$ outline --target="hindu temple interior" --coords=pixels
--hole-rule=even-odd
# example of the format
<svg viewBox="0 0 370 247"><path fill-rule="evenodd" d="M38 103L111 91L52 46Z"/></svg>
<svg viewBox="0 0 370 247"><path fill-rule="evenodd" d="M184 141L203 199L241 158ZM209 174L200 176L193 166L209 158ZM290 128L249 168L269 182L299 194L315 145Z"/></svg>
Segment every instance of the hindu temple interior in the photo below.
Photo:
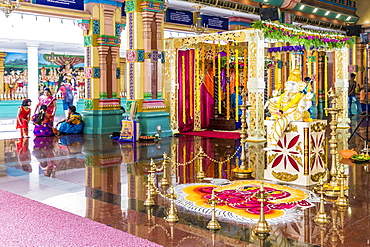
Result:
<svg viewBox="0 0 370 247"><path fill-rule="evenodd" d="M126 1L111 0L63 1L26 0L22 1L0 0L0 92L0 226L0 239L4 246L276 246L370 246L370 194L369 105L368 100L370 11L365 0L300 0L182 1L178 0ZM53 221L53 238L46 234L50 225L32 225L52 216L55 211L62 217ZM69 132L71 125L84 126L79 132ZM73 100L67 100L68 86L73 94ZM118 244L114 242L118 235L126 240ZM29 210L26 205L34 205L38 212ZM11 203L22 198L28 203ZM77 237L69 243L68 235ZM87 221L100 228L90 227Z"/></svg>

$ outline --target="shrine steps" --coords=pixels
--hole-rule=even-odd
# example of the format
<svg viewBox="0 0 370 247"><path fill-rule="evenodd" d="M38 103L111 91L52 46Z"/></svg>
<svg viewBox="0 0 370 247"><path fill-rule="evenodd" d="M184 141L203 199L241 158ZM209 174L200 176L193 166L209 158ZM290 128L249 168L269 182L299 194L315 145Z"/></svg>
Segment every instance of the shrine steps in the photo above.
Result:
<svg viewBox="0 0 370 247"><path fill-rule="evenodd" d="M210 130L227 130L231 131L232 130L236 130L236 123L235 119L232 119L228 120L224 118L212 118L214 119L210 119L210 123L207 129Z"/></svg>

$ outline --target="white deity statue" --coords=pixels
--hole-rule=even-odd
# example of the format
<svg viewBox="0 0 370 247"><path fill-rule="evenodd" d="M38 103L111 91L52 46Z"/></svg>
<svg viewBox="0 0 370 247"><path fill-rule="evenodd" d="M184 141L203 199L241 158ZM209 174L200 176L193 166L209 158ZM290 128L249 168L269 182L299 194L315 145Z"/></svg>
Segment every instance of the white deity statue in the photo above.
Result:
<svg viewBox="0 0 370 247"><path fill-rule="evenodd" d="M267 136L267 140L268 146L275 146L283 135L284 132L290 122L295 121L312 121L309 112L307 111L312 105L312 100L313 94L310 92L306 92L306 83L301 80L301 72L298 67L291 72L286 83L285 84L284 93L277 97L273 97L266 102L265 106L270 111L271 115L270 120L275 120L275 121L270 132Z"/></svg>

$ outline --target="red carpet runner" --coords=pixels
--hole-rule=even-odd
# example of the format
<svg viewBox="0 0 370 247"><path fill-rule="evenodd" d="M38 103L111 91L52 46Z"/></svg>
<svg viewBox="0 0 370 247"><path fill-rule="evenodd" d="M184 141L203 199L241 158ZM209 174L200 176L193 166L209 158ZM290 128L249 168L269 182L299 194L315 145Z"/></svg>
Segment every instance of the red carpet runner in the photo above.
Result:
<svg viewBox="0 0 370 247"><path fill-rule="evenodd" d="M120 247L124 246L131 247L159 247L160 245L107 226L103 224L73 214L26 198L12 193L0 190L0 246L14 247L17 246L90 246L115 246Z"/></svg>
<svg viewBox="0 0 370 247"><path fill-rule="evenodd" d="M240 139L240 133L236 132L228 132L212 131L206 130L204 131L185 132L184 132L180 134L185 135L198 136L214 138L227 139Z"/></svg>

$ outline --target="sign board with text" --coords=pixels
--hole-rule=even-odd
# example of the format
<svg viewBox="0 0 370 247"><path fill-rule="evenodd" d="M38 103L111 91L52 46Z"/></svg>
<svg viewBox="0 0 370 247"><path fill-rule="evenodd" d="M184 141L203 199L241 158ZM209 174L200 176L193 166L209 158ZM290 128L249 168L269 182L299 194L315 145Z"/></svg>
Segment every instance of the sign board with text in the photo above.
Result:
<svg viewBox="0 0 370 247"><path fill-rule="evenodd" d="M34 0L34 3L37 4L45 5L49 6L65 8L77 10L84 10L84 0Z"/></svg>
<svg viewBox="0 0 370 247"><path fill-rule="evenodd" d="M229 19L220 17L205 15L201 15L203 24L204 25L211 29L215 29L228 30L228 20Z"/></svg>
<svg viewBox="0 0 370 247"><path fill-rule="evenodd" d="M166 11L166 22L179 24L188 25L192 25L193 23L193 13L189 11L177 10L168 8Z"/></svg>

